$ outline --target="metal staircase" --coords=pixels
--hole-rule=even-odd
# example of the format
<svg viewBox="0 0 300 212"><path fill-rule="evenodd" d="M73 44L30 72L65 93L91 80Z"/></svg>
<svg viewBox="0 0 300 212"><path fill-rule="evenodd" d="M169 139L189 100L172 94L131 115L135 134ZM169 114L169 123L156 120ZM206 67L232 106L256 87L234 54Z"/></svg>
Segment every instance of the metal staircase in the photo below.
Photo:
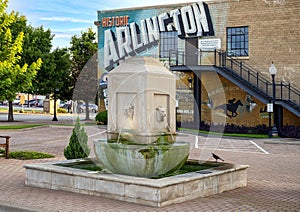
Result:
<svg viewBox="0 0 300 212"><path fill-rule="evenodd" d="M225 51L217 51L213 52L214 56L213 57L214 59L211 64L202 64L201 59L204 53L200 51L196 54L201 54L197 57L200 59L198 65L203 67L199 70L204 69L209 69L208 65L219 74L231 81L238 86L259 100L264 103L268 103L272 99L273 91L272 82L267 79L263 74L244 62L235 58L232 56L228 56ZM300 117L300 89L296 86L288 82L278 82L275 85L276 94L275 99L275 103L281 105L288 110ZM169 57L171 71L175 69L178 70L178 67L186 67L185 60L186 56L184 52L177 52L172 51L174 52L170 52L170 59ZM212 55L212 52L208 53ZM204 65L207 68L203 68ZM184 68L180 69L183 70Z"/></svg>

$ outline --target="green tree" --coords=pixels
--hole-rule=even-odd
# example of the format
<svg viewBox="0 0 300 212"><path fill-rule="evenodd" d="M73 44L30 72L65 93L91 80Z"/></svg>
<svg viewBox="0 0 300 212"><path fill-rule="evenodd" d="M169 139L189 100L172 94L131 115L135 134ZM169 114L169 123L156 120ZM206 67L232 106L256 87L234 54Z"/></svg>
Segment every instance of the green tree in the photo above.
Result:
<svg viewBox="0 0 300 212"><path fill-rule="evenodd" d="M70 46L71 61L72 81L74 88L73 95L73 99L79 101L84 101L86 106L86 119L89 120L89 110L88 108L89 102L95 102L97 95L98 82L97 59L97 48L96 35L90 27L87 32L82 32L80 37L74 36L71 39L71 48Z"/></svg>
<svg viewBox="0 0 300 212"><path fill-rule="evenodd" d="M38 72L33 82L31 87L24 91L24 92L36 94L45 94L49 93L49 89L47 85L48 78L44 76L55 67L53 56L51 56L52 41L54 36L49 29L45 30L42 26L35 28L31 26L26 26L24 30L25 35L23 47L24 48L22 56L22 62L27 63L31 63L37 60L37 58L41 58L43 62L42 66Z"/></svg>
<svg viewBox="0 0 300 212"><path fill-rule="evenodd" d="M64 100L68 100L72 98L72 90L69 90L72 88L71 84L72 80L70 70L70 57L67 49L61 49L57 48L51 52L52 45L52 41L54 36L49 29L45 30L42 26L35 28L27 25L25 16L18 16L16 22L11 25L14 34L24 31L24 38L22 58L22 63L30 63L40 58L42 59L43 63L41 68L38 72L34 80L33 79L32 87L28 87L24 92L28 93L37 94L43 94L45 95L53 93L57 89L56 93L57 97Z"/></svg>
<svg viewBox="0 0 300 212"><path fill-rule="evenodd" d="M18 33L18 34L14 40L13 35L10 29L11 24L15 22L17 19L18 14L12 13L8 14L5 12L8 4L8 0L0 0L0 14L1 12L0 21L0 73L0 99L5 99L9 101L9 106L8 121L13 121L13 110L12 101L16 98L16 93L24 90L32 85L32 81L36 74L38 69L41 67L42 61L40 58L38 59L30 65L26 64L20 65L22 50L24 49L22 48L24 37L24 33L22 32Z"/></svg>
<svg viewBox="0 0 300 212"><path fill-rule="evenodd" d="M63 48L61 49L57 48L51 53L53 56L55 67L55 71L52 73L50 73L51 82L49 79L47 87L53 87L54 83L56 85L55 89L59 88L58 89L57 93L57 97L63 100L70 100L72 97L72 93L73 89L72 85L71 70L70 66L71 66L70 56L67 48Z"/></svg>
<svg viewBox="0 0 300 212"><path fill-rule="evenodd" d="M38 94L38 92L41 92L45 89L42 87L44 79L43 73L48 71L48 68L52 69L49 67L49 63L47 60L52 57L49 56L52 46L52 40L54 36L49 29L45 31L42 26L35 28L27 24L27 20L25 16L20 16L16 12L16 20L10 26L13 38L14 40L22 31L24 34L23 44L22 59L19 63L21 66L25 64L30 64L34 62L38 59L41 58L43 62L42 66L40 70L33 81L31 87L27 87L23 92L35 94Z"/></svg>
<svg viewBox="0 0 300 212"><path fill-rule="evenodd" d="M90 153L90 149L87 144L88 138L88 137L85 131L84 127L81 126L79 118L77 118L72 134L69 141L69 145L64 149L64 155L66 159L71 159L84 158L88 157Z"/></svg>
<svg viewBox="0 0 300 212"><path fill-rule="evenodd" d="M54 103L55 117L56 117L56 101L58 98L64 100L71 99L71 91L72 89L71 80L70 57L67 49L65 48L61 49L57 48L48 56L51 57L46 60L48 64L47 72L43 72L43 75L47 80L40 81L40 87L43 88L42 93L46 94L50 94L50 93L54 94ZM54 118L53 121L57 121L58 118Z"/></svg>
<svg viewBox="0 0 300 212"><path fill-rule="evenodd" d="M79 35L79 37L75 35L71 39L71 43L70 41L71 46L69 49L71 54L71 58L72 64L71 66L72 72L74 86L82 70L86 64L90 59L97 51L96 33L93 32L91 28L89 28L87 32L82 32L80 37Z"/></svg>

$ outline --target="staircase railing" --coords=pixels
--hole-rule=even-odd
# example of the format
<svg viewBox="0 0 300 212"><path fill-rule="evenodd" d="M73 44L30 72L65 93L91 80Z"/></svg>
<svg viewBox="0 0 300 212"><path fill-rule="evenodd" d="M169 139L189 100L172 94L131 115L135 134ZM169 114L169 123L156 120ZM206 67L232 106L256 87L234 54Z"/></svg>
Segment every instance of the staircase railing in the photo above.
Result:
<svg viewBox="0 0 300 212"><path fill-rule="evenodd" d="M198 51L192 55L194 58L195 54L198 58L198 64L194 65L213 65L221 68L228 73L247 84L251 88L255 89L265 96L265 98L271 98L273 94L272 92L273 86L271 81L266 76L249 65L233 56L228 56L225 51L216 50L211 52L203 51ZM276 92L276 101L285 101L295 108L299 111L300 109L300 89L294 85L288 82L280 81L282 82L276 82L275 86ZM186 65L186 58L190 56L188 55L187 56L185 51L179 51L175 50L169 52L169 66L181 66Z"/></svg>
<svg viewBox="0 0 300 212"><path fill-rule="evenodd" d="M266 95L272 97L272 82L267 79L265 75L255 69L242 61L235 58L231 56L227 56L226 52L222 51L215 51L215 63L214 65L225 69L232 74L243 79L249 86L254 88L260 91ZM300 89L295 86L289 82L280 81L275 83L276 94L275 99L289 102L295 106L300 108Z"/></svg>

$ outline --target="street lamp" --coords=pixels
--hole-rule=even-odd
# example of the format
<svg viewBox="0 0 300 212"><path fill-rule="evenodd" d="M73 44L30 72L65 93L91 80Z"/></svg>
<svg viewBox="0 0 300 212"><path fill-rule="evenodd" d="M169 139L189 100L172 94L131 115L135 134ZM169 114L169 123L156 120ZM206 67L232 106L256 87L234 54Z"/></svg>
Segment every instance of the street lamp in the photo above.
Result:
<svg viewBox="0 0 300 212"><path fill-rule="evenodd" d="M57 116L56 110L57 110L56 106L57 96L56 96L58 91L60 90L58 89L59 88L55 89L54 94L54 116L52 120L53 121L58 121Z"/></svg>
<svg viewBox="0 0 300 212"><path fill-rule="evenodd" d="M192 89L192 85L193 79L191 76L188 78L189 86L189 88Z"/></svg>
<svg viewBox="0 0 300 212"><path fill-rule="evenodd" d="M275 76L277 72L277 70L272 60L272 63L269 69L269 72L272 78L273 95L272 101L273 107L273 119L274 121L272 129L272 136L278 135L278 132L276 127L275 116L275 102L276 96L275 91L276 93L275 86Z"/></svg>

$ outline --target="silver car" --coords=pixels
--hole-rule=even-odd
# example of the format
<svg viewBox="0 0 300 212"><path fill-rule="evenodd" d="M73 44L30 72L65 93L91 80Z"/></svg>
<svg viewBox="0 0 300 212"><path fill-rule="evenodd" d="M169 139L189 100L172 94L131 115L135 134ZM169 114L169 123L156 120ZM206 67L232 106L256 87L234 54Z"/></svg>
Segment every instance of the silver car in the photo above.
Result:
<svg viewBox="0 0 300 212"><path fill-rule="evenodd" d="M91 104L90 102L89 107L89 111L95 113L99 112L98 111L98 106L95 104ZM82 113L86 111L86 105L85 104L81 104L79 107L79 112Z"/></svg>

